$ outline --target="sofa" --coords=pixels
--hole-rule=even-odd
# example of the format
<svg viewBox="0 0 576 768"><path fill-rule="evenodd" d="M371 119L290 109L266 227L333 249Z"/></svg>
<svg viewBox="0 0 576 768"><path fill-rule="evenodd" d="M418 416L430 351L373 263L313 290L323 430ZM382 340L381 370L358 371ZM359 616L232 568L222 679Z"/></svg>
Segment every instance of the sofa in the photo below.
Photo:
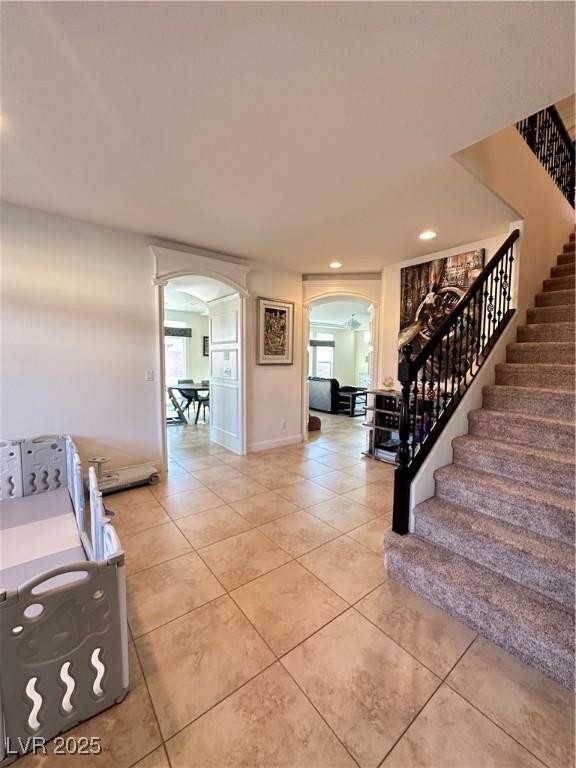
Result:
<svg viewBox="0 0 576 768"><path fill-rule="evenodd" d="M339 392L340 386L338 380L314 377L309 377L309 408L312 410L321 411L329 413L337 413L339 409Z"/></svg>
<svg viewBox="0 0 576 768"><path fill-rule="evenodd" d="M338 380L315 377L309 377L309 409L335 414L340 413L345 413L350 416L359 416L365 414L366 400L365 394L358 396L360 408L357 408L356 397L350 398L350 393L365 393L365 389L353 386L340 386Z"/></svg>

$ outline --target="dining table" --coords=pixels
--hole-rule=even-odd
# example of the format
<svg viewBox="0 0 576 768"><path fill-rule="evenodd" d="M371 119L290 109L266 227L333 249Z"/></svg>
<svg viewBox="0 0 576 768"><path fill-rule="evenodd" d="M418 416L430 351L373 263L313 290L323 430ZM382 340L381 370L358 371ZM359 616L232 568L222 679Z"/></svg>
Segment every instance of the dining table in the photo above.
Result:
<svg viewBox="0 0 576 768"><path fill-rule="evenodd" d="M194 384L182 384L169 386L167 389L172 404L177 415L173 423L184 423L189 424L190 422L185 413L180 402L174 393L178 392L180 396L188 401L185 408L188 408L191 402L196 402L198 405L196 412L194 423L197 424L199 416L200 404L198 397L199 393L205 392L209 393L210 389L209 384L200 383Z"/></svg>

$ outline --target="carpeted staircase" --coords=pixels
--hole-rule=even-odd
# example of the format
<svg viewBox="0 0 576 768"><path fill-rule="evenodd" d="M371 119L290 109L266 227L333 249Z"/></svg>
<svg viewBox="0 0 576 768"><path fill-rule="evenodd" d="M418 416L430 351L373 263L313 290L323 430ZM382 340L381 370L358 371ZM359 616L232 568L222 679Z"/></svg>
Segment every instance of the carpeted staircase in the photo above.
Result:
<svg viewBox="0 0 576 768"><path fill-rule="evenodd" d="M535 308L528 310L527 325L518 328L517 341L507 347L507 362L496 366L496 384L484 388L482 409L469 413L469 434L453 440L453 464L435 471L435 496L418 505L414 512L415 532L405 536L388 533L385 540L388 574L566 686L574 688L574 666L575 402L575 243L574 232L536 298Z"/></svg>

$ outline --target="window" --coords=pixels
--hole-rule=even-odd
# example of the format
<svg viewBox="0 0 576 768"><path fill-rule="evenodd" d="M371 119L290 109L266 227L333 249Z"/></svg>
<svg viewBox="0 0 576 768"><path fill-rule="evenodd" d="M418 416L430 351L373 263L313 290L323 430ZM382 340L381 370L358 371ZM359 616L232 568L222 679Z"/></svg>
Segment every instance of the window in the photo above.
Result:
<svg viewBox="0 0 576 768"><path fill-rule="evenodd" d="M335 343L333 334L323 333L313 330L312 329L309 359L309 376L324 378L332 378L333 374L333 365L334 349Z"/></svg>
<svg viewBox="0 0 576 768"><path fill-rule="evenodd" d="M187 378L187 337L173 336L164 336L165 356L165 368L166 382L168 386L172 386L177 385L179 379L183 379ZM187 324L185 321L165 320L165 327L176 328L186 328Z"/></svg>
<svg viewBox="0 0 576 768"><path fill-rule="evenodd" d="M187 377L186 366L186 345L187 339L180 337L165 337L165 357L166 381L168 386L173 386L177 384L179 379L184 379Z"/></svg>

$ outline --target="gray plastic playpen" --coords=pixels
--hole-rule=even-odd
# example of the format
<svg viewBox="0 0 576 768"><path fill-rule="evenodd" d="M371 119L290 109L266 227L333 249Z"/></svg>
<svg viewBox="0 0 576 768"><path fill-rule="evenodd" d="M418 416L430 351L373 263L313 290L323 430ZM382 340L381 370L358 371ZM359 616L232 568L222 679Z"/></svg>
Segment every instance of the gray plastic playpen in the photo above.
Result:
<svg viewBox="0 0 576 768"><path fill-rule="evenodd" d="M93 467L89 471L89 515L85 503L82 469L79 456L71 436L61 436L0 442L0 764L6 765L42 739L48 740L120 701L128 690L128 645L124 553L104 508Z"/></svg>

